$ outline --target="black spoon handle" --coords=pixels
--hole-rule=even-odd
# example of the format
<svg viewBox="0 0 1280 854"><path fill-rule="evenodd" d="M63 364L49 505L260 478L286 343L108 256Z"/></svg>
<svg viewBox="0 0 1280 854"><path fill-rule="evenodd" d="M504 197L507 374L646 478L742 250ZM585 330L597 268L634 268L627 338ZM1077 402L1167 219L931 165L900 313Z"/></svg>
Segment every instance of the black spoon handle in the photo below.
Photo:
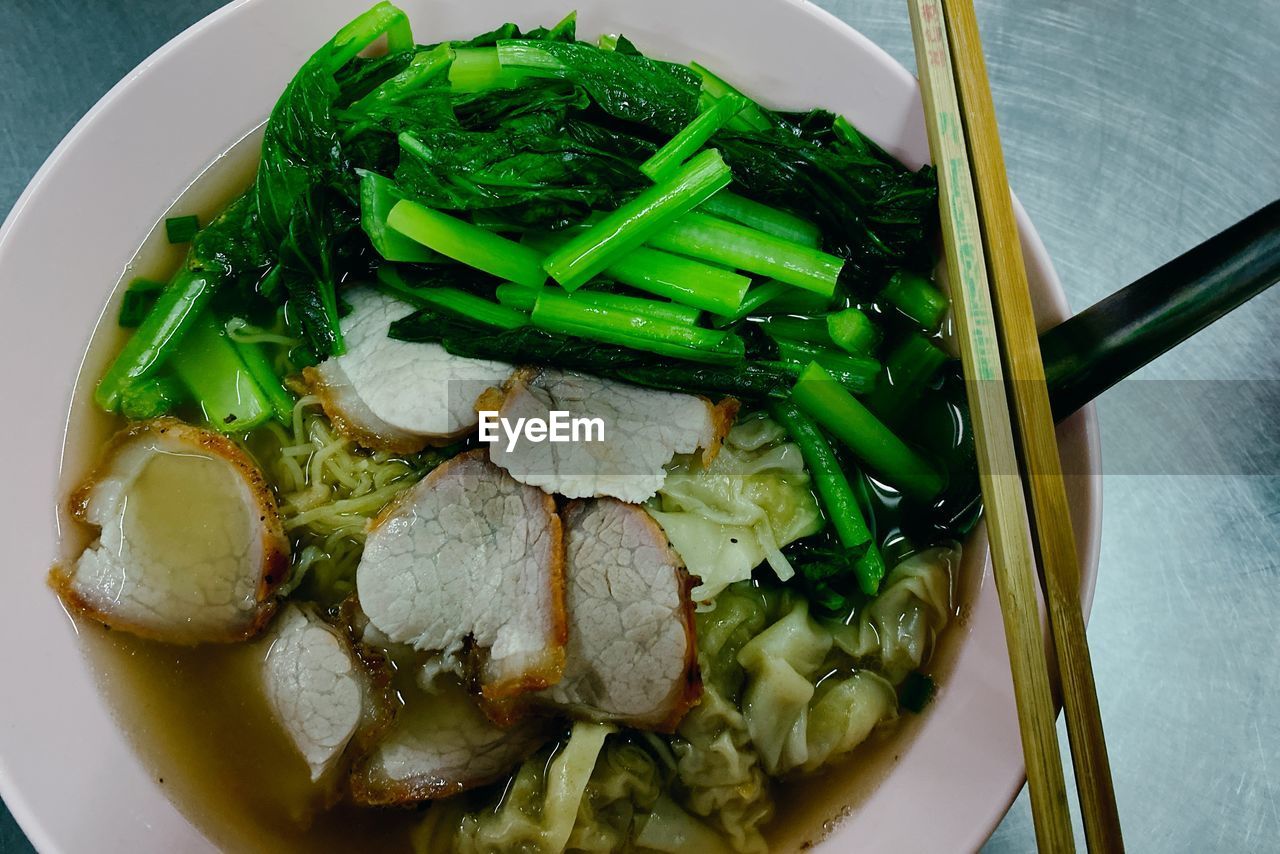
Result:
<svg viewBox="0 0 1280 854"><path fill-rule="evenodd" d="M1040 344L1055 419L1062 420L1124 378L1280 280L1280 201L1276 201L1041 335Z"/></svg>

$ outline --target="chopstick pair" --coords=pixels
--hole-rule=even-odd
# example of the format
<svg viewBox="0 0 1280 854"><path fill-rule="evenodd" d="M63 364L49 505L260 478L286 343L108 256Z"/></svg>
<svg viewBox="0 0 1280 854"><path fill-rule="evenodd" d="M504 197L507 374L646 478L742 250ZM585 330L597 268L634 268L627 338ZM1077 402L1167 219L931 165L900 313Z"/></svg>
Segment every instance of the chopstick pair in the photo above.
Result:
<svg viewBox="0 0 1280 854"><path fill-rule="evenodd" d="M974 429L993 564L1005 627L1037 839L1041 851L1072 851L1074 842L1056 729L1046 650L1037 606L1035 553L1039 553L1044 594L1056 656L1087 846L1093 852L1124 850L1079 597L1079 566L1027 281L972 0L908 0L930 147L938 174L942 230L959 342ZM1026 497L1030 496L1033 513L1028 517Z"/></svg>

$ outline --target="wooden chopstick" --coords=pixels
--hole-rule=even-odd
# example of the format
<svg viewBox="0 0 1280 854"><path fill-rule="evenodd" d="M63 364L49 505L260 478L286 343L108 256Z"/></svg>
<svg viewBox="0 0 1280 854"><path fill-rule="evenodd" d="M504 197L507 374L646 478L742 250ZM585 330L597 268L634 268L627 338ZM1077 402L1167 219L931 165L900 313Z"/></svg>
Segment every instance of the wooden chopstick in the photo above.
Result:
<svg viewBox="0 0 1280 854"><path fill-rule="evenodd" d="M1073 851L1074 845L1037 598L1037 585L1023 484L1020 478L990 290L988 284L978 216L942 8L938 0L908 0L930 147L939 180L939 204L951 295L972 420L990 546L1006 636L1036 834L1041 851Z"/></svg>
<svg viewBox="0 0 1280 854"><path fill-rule="evenodd" d="M1030 294L974 9L972 0L941 0L946 24L976 193L986 259L989 267L1006 375L1013 389L1014 416L1033 508L1035 539L1060 676L1068 732L1087 845L1090 852L1123 851L1123 843L1081 607L1079 565Z"/></svg>

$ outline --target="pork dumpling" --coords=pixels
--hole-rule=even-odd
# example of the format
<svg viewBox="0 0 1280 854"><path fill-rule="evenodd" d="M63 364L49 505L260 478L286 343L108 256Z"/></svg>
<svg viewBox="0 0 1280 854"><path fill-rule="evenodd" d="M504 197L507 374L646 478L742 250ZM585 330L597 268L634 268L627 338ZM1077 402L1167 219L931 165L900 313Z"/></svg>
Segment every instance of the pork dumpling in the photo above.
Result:
<svg viewBox="0 0 1280 854"><path fill-rule="evenodd" d="M99 536L70 567L55 567L50 580L68 608L106 625L160 641L184 644L239 641L257 634L275 610L272 595L287 573L289 545L284 535L275 501L259 470L241 449L226 437L167 417L133 425L110 441L102 462L71 498L71 512L78 519L101 530Z"/></svg>

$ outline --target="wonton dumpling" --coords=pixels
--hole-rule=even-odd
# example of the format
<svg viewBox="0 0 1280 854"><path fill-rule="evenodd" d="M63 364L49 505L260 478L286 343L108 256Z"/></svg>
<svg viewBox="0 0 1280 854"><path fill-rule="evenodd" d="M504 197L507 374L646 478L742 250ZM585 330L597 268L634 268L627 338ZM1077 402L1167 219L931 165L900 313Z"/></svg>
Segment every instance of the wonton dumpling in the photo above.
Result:
<svg viewBox="0 0 1280 854"><path fill-rule="evenodd" d="M891 683L898 683L927 659L937 634L944 628L950 615L950 588L952 573L958 568L961 555L960 546L933 548L911 556L897 565L884 579L879 593L860 613L851 625L838 627L834 633L835 643L853 659L876 659L883 674Z"/></svg>
<svg viewBox="0 0 1280 854"><path fill-rule="evenodd" d="M229 438L167 417L133 425L110 441L102 462L72 497L71 510L78 519L101 530L99 536L71 567L55 568L51 581L68 607L109 626L160 641L185 644L239 641L257 634L275 610L271 594L287 574L289 548L272 494L254 463Z"/></svg>
<svg viewBox="0 0 1280 854"><path fill-rule="evenodd" d="M832 644L831 636L813 621L804 600L798 600L789 613L746 644L738 654L738 660L748 675L743 702L743 713L748 729L766 770L771 774L779 774L807 761L808 706L815 693L814 680Z"/></svg>
<svg viewBox="0 0 1280 854"><path fill-rule="evenodd" d="M366 447L401 453L414 453L431 444L444 444L476 429L475 400L487 388L506 380L513 368L503 363L451 355L438 344L399 341L388 337L390 323L414 312L413 307L374 290L361 288L342 293L353 310L340 321L347 351L303 372L308 385L320 399L325 412L340 432Z"/></svg>

